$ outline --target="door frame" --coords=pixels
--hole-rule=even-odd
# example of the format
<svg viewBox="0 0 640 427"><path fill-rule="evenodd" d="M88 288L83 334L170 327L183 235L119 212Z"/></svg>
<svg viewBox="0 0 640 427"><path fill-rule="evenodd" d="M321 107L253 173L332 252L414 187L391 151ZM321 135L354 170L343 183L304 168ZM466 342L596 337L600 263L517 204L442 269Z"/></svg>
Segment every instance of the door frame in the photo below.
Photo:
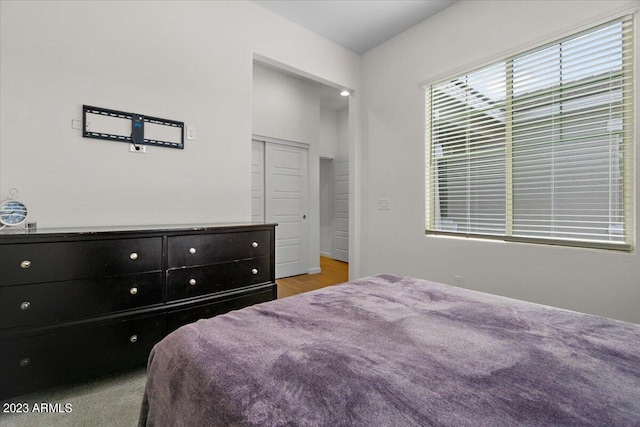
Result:
<svg viewBox="0 0 640 427"><path fill-rule="evenodd" d="M330 164L330 173L329 180L330 186L329 190L330 194L329 196L330 200L331 222L331 231L330 229L331 241L329 258L334 259L335 257L335 223L334 225L335 210L335 159L330 157L326 157L320 156L320 175L322 175L322 168L323 160ZM322 236L320 236L320 256L326 256L322 251ZM322 203L320 206L320 211L319 215L321 216L322 212ZM320 180L320 185L322 185L322 180ZM321 235L323 230L320 230Z"/></svg>

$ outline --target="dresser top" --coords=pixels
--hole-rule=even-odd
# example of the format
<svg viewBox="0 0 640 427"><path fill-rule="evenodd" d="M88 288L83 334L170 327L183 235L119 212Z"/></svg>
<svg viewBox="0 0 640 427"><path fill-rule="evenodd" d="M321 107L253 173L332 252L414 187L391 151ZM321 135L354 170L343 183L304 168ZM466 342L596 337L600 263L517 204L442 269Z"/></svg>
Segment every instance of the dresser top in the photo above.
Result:
<svg viewBox="0 0 640 427"><path fill-rule="evenodd" d="M186 233L243 229L269 228L278 225L274 223L256 222L234 222L232 223L210 223L188 224L138 225L125 225L103 226L47 228L28 229L14 228L6 228L0 231L0 242L7 241L13 241L23 239L30 239L79 236L103 236L129 234L139 234L143 235L158 234L175 234Z"/></svg>

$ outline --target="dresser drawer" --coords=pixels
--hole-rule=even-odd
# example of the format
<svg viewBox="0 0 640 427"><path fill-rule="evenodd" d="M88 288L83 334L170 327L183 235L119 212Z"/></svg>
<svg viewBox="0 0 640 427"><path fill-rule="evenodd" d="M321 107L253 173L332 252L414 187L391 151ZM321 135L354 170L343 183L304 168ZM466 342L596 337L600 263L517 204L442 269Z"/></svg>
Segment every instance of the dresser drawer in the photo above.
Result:
<svg viewBox="0 0 640 427"><path fill-rule="evenodd" d="M252 285L269 282L271 277L270 262L270 257L263 257L254 259L194 267L169 270L167 274L167 300L171 301L221 292Z"/></svg>
<svg viewBox="0 0 640 427"><path fill-rule="evenodd" d="M118 275L161 270L162 254L162 237L149 238L84 241L68 242L16 244L0 245L0 285L10 285L69 280L93 277Z"/></svg>
<svg viewBox="0 0 640 427"><path fill-rule="evenodd" d="M163 302L162 272L157 272L104 278L44 283L29 285L0 287L0 329L74 319L141 307Z"/></svg>
<svg viewBox="0 0 640 427"><path fill-rule="evenodd" d="M257 257L261 257L270 255L271 242L270 238L271 234L267 229L258 231L250 231L195 235L174 236L168 238L168 268L218 263Z"/></svg>
<svg viewBox="0 0 640 427"><path fill-rule="evenodd" d="M151 348L164 337L166 328L166 315L160 315L123 321L118 321L98 326L8 341L0 341L0 399L25 393L53 385L94 377L119 370L145 365Z"/></svg>
<svg viewBox="0 0 640 427"><path fill-rule="evenodd" d="M270 301L276 298L275 284L271 288L245 295L221 300L216 300L216 302L177 310L168 314L167 321L168 332L171 332L183 325L194 322L200 319L207 319L233 310L237 310L255 304Z"/></svg>

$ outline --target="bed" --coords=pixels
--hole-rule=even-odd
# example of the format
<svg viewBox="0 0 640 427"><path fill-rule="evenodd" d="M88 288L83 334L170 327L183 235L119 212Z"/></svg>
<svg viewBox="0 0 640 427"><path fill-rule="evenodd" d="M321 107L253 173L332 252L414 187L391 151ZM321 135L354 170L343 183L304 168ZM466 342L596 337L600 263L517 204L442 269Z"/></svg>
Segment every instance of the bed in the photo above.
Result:
<svg viewBox="0 0 640 427"><path fill-rule="evenodd" d="M640 426L640 325L538 305L404 276L378 275L299 295L268 302L183 326L155 346L149 358L148 377L139 420L139 426L479 426L557 425Z"/></svg>

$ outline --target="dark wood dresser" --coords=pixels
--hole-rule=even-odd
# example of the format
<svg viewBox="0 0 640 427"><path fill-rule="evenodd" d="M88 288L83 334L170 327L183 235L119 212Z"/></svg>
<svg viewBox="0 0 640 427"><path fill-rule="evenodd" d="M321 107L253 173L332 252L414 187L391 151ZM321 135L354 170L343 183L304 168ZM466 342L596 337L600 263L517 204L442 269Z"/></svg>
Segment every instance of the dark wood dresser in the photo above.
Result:
<svg viewBox="0 0 640 427"><path fill-rule="evenodd" d="M227 224L217 225L88 228L80 229L46 229L26 232L12 231L0 233L0 400L59 384L83 380L144 365L152 347L168 333L187 323L276 298L275 271L275 224Z"/></svg>

